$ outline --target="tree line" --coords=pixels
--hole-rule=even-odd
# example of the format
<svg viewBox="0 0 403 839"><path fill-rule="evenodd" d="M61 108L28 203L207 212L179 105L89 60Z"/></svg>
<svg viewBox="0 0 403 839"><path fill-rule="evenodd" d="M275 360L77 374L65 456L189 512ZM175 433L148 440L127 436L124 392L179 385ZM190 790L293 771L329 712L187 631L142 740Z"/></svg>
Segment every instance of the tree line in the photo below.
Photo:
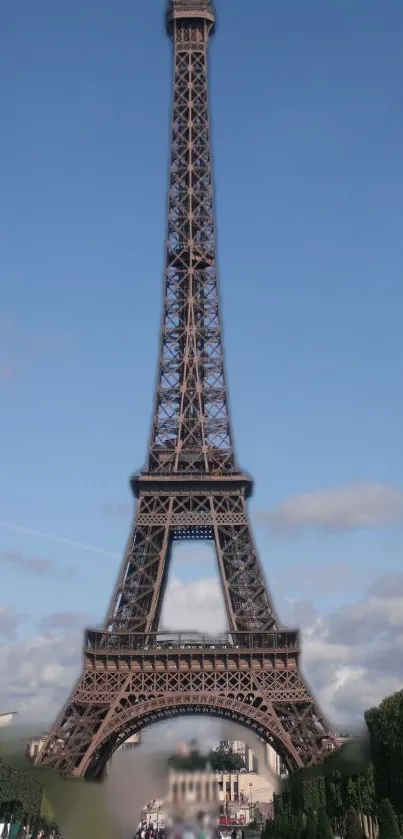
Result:
<svg viewBox="0 0 403 839"><path fill-rule="evenodd" d="M364 835L381 839L402 839L403 815L403 690L384 699L379 706L367 711L364 716L367 730L367 743L364 738L361 743L348 743L337 752L330 754L321 766L298 770L283 782L280 793L274 797L274 820L267 821L263 834L263 839L330 839L334 836L350 839L363 839Z"/></svg>
<svg viewBox="0 0 403 839"><path fill-rule="evenodd" d="M210 751L207 755L201 754L197 748L196 748L187 755L182 755L176 754L171 756L168 761L169 767L177 771L203 771L209 769L213 771L226 773L237 772L245 768L245 764L241 755L232 752L214 751Z"/></svg>
<svg viewBox="0 0 403 839"><path fill-rule="evenodd" d="M53 812L44 789L40 784L22 770L12 768L5 764L0 757L0 822L5 824L0 839L4 839L8 836L6 825L11 822L19 826L15 837L21 839L26 836L28 827L33 839L43 831L43 839L53 835L57 829Z"/></svg>
<svg viewBox="0 0 403 839"><path fill-rule="evenodd" d="M347 744L327 758L321 766L299 770L291 775L283 785L274 802L274 820L266 823L263 839L329 839L334 836L350 839L362 839L365 827L370 839L382 839L402 839L403 817L403 690L384 699L379 706L366 711L365 718L368 735L368 743L363 742L359 748L353 743ZM10 768L0 759L0 822L12 820L21 823L21 835L26 824L34 827L33 835L42 828L49 834L55 829L53 812L42 786L23 770ZM195 750L188 756L174 755L169 761L170 767L181 770L212 768L222 772L239 771L245 767L241 756L220 752L211 752L205 757Z"/></svg>

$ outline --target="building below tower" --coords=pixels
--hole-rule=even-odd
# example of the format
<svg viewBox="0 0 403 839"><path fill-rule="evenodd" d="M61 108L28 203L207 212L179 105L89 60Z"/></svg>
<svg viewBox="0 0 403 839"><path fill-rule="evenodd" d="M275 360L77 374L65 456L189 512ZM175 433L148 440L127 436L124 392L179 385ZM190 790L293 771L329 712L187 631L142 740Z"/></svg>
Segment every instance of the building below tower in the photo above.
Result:
<svg viewBox="0 0 403 839"><path fill-rule="evenodd" d="M264 767L259 767L259 761L253 749L240 740L222 740L217 747L216 751L228 754L238 755L243 760L246 772L251 773L256 773L264 771ZM265 767L268 768L271 772L280 777L283 777L288 773L280 757L270 745L261 740L262 745L264 752Z"/></svg>
<svg viewBox="0 0 403 839"><path fill-rule="evenodd" d="M34 760L40 753L46 741L48 734L43 734L37 737L32 738L28 741L27 748L27 755ZM138 733L131 736L117 749L115 754L123 752L127 752L132 750L141 744L141 734Z"/></svg>

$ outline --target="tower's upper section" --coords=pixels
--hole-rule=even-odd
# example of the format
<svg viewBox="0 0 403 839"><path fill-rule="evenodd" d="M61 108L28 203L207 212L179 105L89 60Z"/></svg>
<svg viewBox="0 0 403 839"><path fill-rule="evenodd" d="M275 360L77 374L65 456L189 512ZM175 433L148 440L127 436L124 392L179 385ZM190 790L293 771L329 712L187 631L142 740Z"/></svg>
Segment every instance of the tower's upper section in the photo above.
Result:
<svg viewBox="0 0 403 839"><path fill-rule="evenodd" d="M174 22L179 19L191 21L203 19L210 23L211 27L210 34L213 33L215 21L215 12L213 0L168 0L168 7L166 19L167 23L167 31L170 36L173 32Z"/></svg>

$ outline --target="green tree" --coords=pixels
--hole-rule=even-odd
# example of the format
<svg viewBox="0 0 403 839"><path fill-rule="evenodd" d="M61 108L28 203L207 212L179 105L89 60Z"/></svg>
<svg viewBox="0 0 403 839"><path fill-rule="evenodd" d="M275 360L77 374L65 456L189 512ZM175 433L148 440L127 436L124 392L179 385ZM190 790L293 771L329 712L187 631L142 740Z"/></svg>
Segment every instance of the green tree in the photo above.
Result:
<svg viewBox="0 0 403 839"><path fill-rule="evenodd" d="M379 839L402 839L398 825L396 814L391 803L388 799L385 799L380 802L378 810Z"/></svg>
<svg viewBox="0 0 403 839"><path fill-rule="evenodd" d="M205 770L208 758L195 750L188 755L172 755L168 761L169 766L178 771L190 771Z"/></svg>
<svg viewBox="0 0 403 839"><path fill-rule="evenodd" d="M383 699L378 707L372 708L365 713L365 719L370 737L370 743L371 755L374 768L374 776L375 788L378 801L389 799L396 813L402 818L403 812L403 690Z"/></svg>
<svg viewBox="0 0 403 839"><path fill-rule="evenodd" d="M235 753L219 752L212 752L209 753L208 761L214 771L227 772L238 772L246 767L241 755Z"/></svg>
<svg viewBox="0 0 403 839"><path fill-rule="evenodd" d="M354 807L350 807L347 811L346 818L345 839L363 839L363 832L358 814Z"/></svg>
<svg viewBox="0 0 403 839"><path fill-rule="evenodd" d="M376 809L376 800L374 778L374 769L372 764L370 764L365 772L360 776L362 780L360 795L362 812L370 816L374 816Z"/></svg>
<svg viewBox="0 0 403 839"><path fill-rule="evenodd" d="M53 824L55 821L55 816L51 804L44 789L43 792L40 810L40 818L47 824Z"/></svg>
<svg viewBox="0 0 403 839"><path fill-rule="evenodd" d="M22 770L12 768L4 763L0 755L0 810L2 817L6 812L9 817L12 815L24 815L25 819L35 818L39 813L40 805L42 797L42 788L40 784L34 780Z"/></svg>
<svg viewBox="0 0 403 839"><path fill-rule="evenodd" d="M302 839L305 829L305 820L304 815L301 809L298 809L296 815L295 835L295 839Z"/></svg>
<svg viewBox="0 0 403 839"><path fill-rule="evenodd" d="M263 831L263 839L270 839L273 835L273 821L270 819L266 819L265 824Z"/></svg>
<svg viewBox="0 0 403 839"><path fill-rule="evenodd" d="M315 814L313 810L308 810L305 830L304 839L317 839L317 824Z"/></svg>
<svg viewBox="0 0 403 839"><path fill-rule="evenodd" d="M317 839L332 839L332 832L331 827L326 809L322 807L319 810L317 816Z"/></svg>
<svg viewBox="0 0 403 839"><path fill-rule="evenodd" d="M292 831L293 825L293 820L291 815L289 814L288 814L283 817L283 830L282 835L283 839L290 839L293 835Z"/></svg>
<svg viewBox="0 0 403 839"><path fill-rule="evenodd" d="M317 767L314 775L311 768L298 770L290 776L286 788L289 792L291 800L291 812L295 813L300 809L306 813L311 809L315 811L326 806L326 796L325 777L321 771L321 767Z"/></svg>
<svg viewBox="0 0 403 839"><path fill-rule="evenodd" d="M295 829L296 817L289 813L282 816L280 824L281 835L281 839L294 839L295 835ZM275 838L277 839L277 833Z"/></svg>
<svg viewBox="0 0 403 839"><path fill-rule="evenodd" d="M285 839L287 832L288 822L287 815L282 813L276 817L274 824L273 832L276 839Z"/></svg>
<svg viewBox="0 0 403 839"><path fill-rule="evenodd" d="M290 839L296 839L297 835L297 815L298 814L294 813L290 815Z"/></svg>
<svg viewBox="0 0 403 839"><path fill-rule="evenodd" d="M275 792L273 795L273 799L274 819L276 819L283 811L283 805L282 794L281 792L277 794Z"/></svg>
<svg viewBox="0 0 403 839"><path fill-rule="evenodd" d="M346 796L349 807L351 807L358 811L359 807L359 790L358 785L355 778L352 776L347 778L347 785Z"/></svg>
<svg viewBox="0 0 403 839"><path fill-rule="evenodd" d="M342 791L342 776L339 770L335 770L325 776L326 810L333 826L333 831L337 836L341 836L344 831L344 820L346 809L343 802Z"/></svg>
<svg viewBox="0 0 403 839"><path fill-rule="evenodd" d="M274 810L274 814L275 818L281 815L289 814L292 810L290 795L290 790L286 784L282 784L281 788L281 792L273 795Z"/></svg>

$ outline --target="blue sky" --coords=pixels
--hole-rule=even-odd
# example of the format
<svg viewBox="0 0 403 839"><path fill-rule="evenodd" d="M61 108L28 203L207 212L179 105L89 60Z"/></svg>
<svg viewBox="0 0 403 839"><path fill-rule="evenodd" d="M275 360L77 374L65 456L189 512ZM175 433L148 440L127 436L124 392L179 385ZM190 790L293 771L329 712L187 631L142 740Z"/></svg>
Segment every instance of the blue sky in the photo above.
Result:
<svg viewBox="0 0 403 839"><path fill-rule="evenodd" d="M220 274L230 399L239 461L256 479L251 515L274 510L293 496L361 482L401 488L403 252L402 85L402 0L288 0L287 4L264 0L217 0L219 23L211 51L211 94ZM131 502L127 479L145 460L155 378L163 269L171 80L171 49L163 28L164 0L121 0L117 6L108 0L38 0L34 3L7 3L2 12L2 43L0 53L2 133L0 221L0 374L1 429L0 520L94 546L119 557L126 542L131 516L105 515L104 506ZM390 526L303 528L301 532L274 534L256 523L256 537L270 584L284 609L283 597L309 597L319 611L329 611L358 598L378 575L401 568L402 542L398 515ZM0 552L20 551L24 558L43 557L54 563L54 575L24 573L19 563L2 558L2 601L28 616L19 629L21 638L34 632L37 621L49 612L74 610L103 618L119 560L0 526ZM173 572L186 581L213 574L211 559L183 547ZM341 563L354 569L347 582L334 585L331 569ZM329 569L328 584L315 582L313 568Z"/></svg>

